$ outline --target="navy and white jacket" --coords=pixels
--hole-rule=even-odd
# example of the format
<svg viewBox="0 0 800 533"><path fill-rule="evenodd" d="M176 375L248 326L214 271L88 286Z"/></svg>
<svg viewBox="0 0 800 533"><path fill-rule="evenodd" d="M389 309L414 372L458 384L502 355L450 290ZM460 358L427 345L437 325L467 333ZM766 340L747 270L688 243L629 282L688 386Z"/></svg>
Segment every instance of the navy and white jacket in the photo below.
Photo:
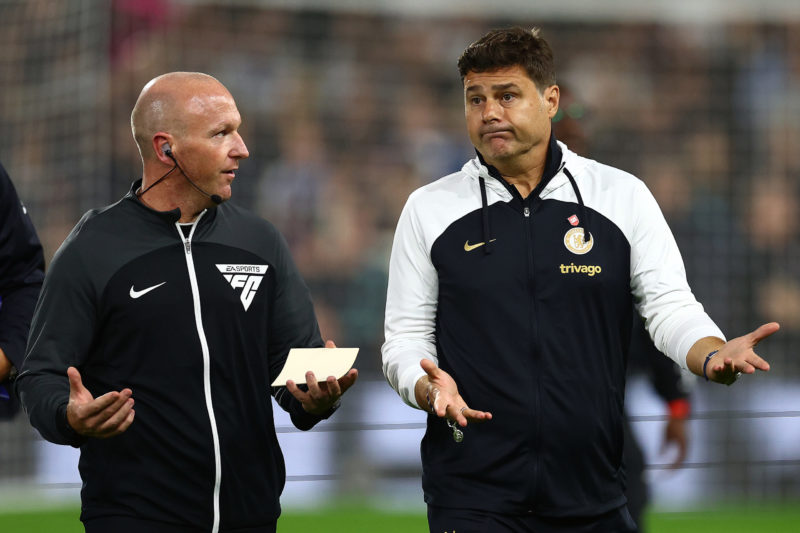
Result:
<svg viewBox="0 0 800 533"><path fill-rule="evenodd" d="M659 349L685 367L685 356L694 342L705 336L723 336L690 292L677 245L655 201L643 183L627 173L579 156L552 138L543 179L526 199L479 158L470 161L460 170L412 193L400 217L391 255L383 353L384 374L407 404L416 407L414 385L424 374L418 363L422 357L433 360L454 378L468 406L493 413L492 421L465 427L463 443L456 443L445 421L430 415L422 447L424 501L433 506L480 509L504 513L534 513L546 516L593 516L625 504L621 475L625 368L634 301Z"/></svg>
<svg viewBox="0 0 800 533"><path fill-rule="evenodd" d="M42 248L26 209L22 204L10 179L4 168L0 164L0 346L15 370L19 369L22 364L31 319L44 276L44 261ZM10 391L10 382L0 382L0 419L9 418L18 411L18 404Z"/></svg>
<svg viewBox="0 0 800 533"><path fill-rule="evenodd" d="M51 263L34 316L26 358L17 381L18 393L34 427L49 441L81 447L82 519L123 516L209 531L251 532L273 522L280 515L279 497L285 482L284 463L274 428L269 386L282 368L290 348L323 346L309 293L290 256L284 239L271 224L228 202L203 212L189 227L178 224L180 211L154 212L135 197L136 182L127 196L112 206L87 213L69 235ZM65 412L69 391L66 369L76 366L93 397L130 387L134 394L136 418L126 432L109 439L84 439L66 424ZM285 388L271 390L298 427L306 430L321 419L308 414Z"/></svg>

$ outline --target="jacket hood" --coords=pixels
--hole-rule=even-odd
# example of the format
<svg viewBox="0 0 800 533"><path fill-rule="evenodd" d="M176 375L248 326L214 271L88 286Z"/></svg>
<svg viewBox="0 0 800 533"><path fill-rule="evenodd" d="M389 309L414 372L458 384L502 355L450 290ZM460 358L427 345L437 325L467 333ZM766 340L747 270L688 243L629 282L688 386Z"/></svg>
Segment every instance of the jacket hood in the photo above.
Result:
<svg viewBox="0 0 800 533"><path fill-rule="evenodd" d="M570 184L574 191L581 214L579 225L584 231L584 237L587 241L591 239L591 235L587 225L586 209L580 192L572 173L578 173L585 165L584 159L568 149L566 145L556 140L555 136L551 134L542 180L530 194L543 199L560 187ZM488 187L506 201L510 201L514 197L520 197L514 186L508 183L494 166L487 164L481 154L476 150L477 157L469 161L462 167L462 171L469 177L478 180L482 204L482 220L484 243L484 255L492 254L492 237L486 189Z"/></svg>

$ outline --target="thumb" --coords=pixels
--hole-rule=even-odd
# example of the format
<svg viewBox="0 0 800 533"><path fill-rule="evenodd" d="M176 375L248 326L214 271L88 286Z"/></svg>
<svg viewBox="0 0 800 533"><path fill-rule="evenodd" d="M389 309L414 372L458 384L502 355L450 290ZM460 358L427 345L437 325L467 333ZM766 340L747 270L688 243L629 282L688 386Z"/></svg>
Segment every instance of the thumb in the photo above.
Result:
<svg viewBox="0 0 800 533"><path fill-rule="evenodd" d="M336 346L333 340L327 340L325 344L325 348L336 348Z"/></svg>
<svg viewBox="0 0 800 533"><path fill-rule="evenodd" d="M70 389L70 396L81 393L86 390L82 383L82 380L79 371L74 367L70 366L67 370L67 374L69 379Z"/></svg>
<svg viewBox="0 0 800 533"><path fill-rule="evenodd" d="M432 361L428 359L424 358L420 361L420 365L425 372L427 373L430 378L435 378L438 373L438 366Z"/></svg>
<svg viewBox="0 0 800 533"><path fill-rule="evenodd" d="M770 323L764 324L751 333L750 335L753 346L757 345L760 341L768 337L776 332L780 329L780 325L776 322L772 322Z"/></svg>

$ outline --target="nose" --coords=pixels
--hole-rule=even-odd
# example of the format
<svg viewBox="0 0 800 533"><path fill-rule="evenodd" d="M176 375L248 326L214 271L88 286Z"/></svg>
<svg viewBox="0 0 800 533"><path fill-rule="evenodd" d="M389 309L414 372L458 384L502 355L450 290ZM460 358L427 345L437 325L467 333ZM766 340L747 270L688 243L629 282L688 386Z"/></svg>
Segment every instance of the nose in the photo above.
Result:
<svg viewBox="0 0 800 533"><path fill-rule="evenodd" d="M502 112L502 108L496 100L490 98L485 101L482 112L482 118L485 123L487 123L498 120L500 119Z"/></svg>
<svg viewBox="0 0 800 533"><path fill-rule="evenodd" d="M236 142L231 152L231 157L238 159L243 159L249 157L249 152L240 134L239 135L237 131L236 136Z"/></svg>

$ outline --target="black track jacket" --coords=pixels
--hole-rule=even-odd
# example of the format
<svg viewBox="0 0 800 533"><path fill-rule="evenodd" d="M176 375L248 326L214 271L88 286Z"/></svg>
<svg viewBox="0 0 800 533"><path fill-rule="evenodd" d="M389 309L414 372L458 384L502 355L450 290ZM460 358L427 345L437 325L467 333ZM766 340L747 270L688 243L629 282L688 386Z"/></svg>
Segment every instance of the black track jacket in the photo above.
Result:
<svg viewBox="0 0 800 533"><path fill-rule="evenodd" d="M280 513L279 499L285 480L284 462L275 433L269 385L282 368L290 348L323 346L309 293L290 256L284 239L271 224L228 202L203 212L189 228L178 227L179 211L156 212L136 199L137 181L125 198L107 208L87 212L53 258L35 313L27 355L16 387L32 423L48 441L81 447L82 520L119 515L192 527L207 531L246 531L275 520ZM95 397L128 387L134 392L136 419L126 432L110 439L82 439L66 423L65 413L69 390L66 369L71 365L78 367L85 385ZM300 429L308 429L321 418L307 414L285 388L272 391Z"/></svg>
<svg viewBox="0 0 800 533"><path fill-rule="evenodd" d="M625 504L621 476L625 366L630 339L632 300L644 318L658 348L685 367L685 355L694 342L705 336L723 336L690 292L678 248L655 201L642 182L625 172L580 157L552 138L542 181L526 199L477 157L460 170L412 193L398 222L390 264L383 359L385 377L408 404L417 407L413 386L424 373L418 364L422 357L431 359L454 378L468 406L493 413L493 420L465 427L463 442L455 442L444 420L430 415L422 444L423 484L426 503L440 507L481 509L505 514L534 513L546 516L595 516Z"/></svg>

